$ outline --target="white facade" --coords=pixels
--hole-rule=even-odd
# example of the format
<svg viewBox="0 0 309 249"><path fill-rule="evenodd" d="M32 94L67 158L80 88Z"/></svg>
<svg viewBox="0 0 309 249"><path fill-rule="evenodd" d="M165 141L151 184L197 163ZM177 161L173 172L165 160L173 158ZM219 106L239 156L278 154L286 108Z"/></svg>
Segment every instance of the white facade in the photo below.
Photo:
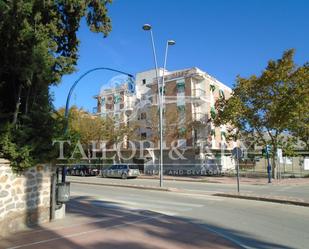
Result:
<svg viewBox="0 0 309 249"><path fill-rule="evenodd" d="M186 69L174 71L165 71L164 75L166 86L174 84L189 84L191 92L180 91L176 90L173 96L165 96L165 105L174 103L176 107L175 112L180 107L186 105L187 97L192 101L188 104L192 107L184 110L184 120L187 114L192 117L192 121L196 121L202 124L201 128L192 130L191 138L193 142L188 143L186 138L178 137L177 147L197 147L202 148L206 147L211 150L219 150L230 149L225 138L222 134L226 133L226 126L215 127L211 118L211 108L214 108L215 102L221 92L229 97L233 90L207 73L195 67ZM149 116L151 116L150 109L151 105L157 105L157 91L153 93L153 89L157 89L156 73L155 68L147 71L136 73L135 94L127 94L127 88L126 84L116 89L107 89L101 93L96 98L101 101L102 105L98 110L98 114L103 116L107 114L120 116L123 119L124 123L133 120L140 124L138 131L142 140L149 140L154 132L148 124L150 121ZM122 103L113 102L111 106L107 106L103 104L102 100L118 94L122 95ZM234 167L233 161L229 157L221 156L221 163L224 171ZM214 160L214 153L211 157L208 150L200 154L200 158L204 160L210 157ZM177 128L187 125L183 119L178 119ZM163 69L159 67L159 77L163 77ZM170 124L168 118L164 116L164 123ZM163 144L165 148L169 146L164 138ZM214 86L216 90L212 90L210 86ZM190 110L191 113L185 113Z"/></svg>
<svg viewBox="0 0 309 249"><path fill-rule="evenodd" d="M151 83L155 80L156 76L156 71L155 69L151 69L146 71L137 73L136 76L136 97L139 99L143 98L142 97L142 95L149 93L150 90L148 86L147 88L147 84ZM158 71L158 77L161 77L163 74L163 68L159 68ZM165 75L167 72L166 70Z"/></svg>

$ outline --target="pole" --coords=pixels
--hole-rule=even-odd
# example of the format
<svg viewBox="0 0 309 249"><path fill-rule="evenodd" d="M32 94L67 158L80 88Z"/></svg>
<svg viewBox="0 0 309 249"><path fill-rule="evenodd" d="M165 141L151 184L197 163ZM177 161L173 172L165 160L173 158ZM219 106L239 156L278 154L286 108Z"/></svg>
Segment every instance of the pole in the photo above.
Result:
<svg viewBox="0 0 309 249"><path fill-rule="evenodd" d="M269 159L269 155L268 148L266 148L266 153L267 161L268 167L267 165L268 179L268 183L271 183L271 165Z"/></svg>
<svg viewBox="0 0 309 249"><path fill-rule="evenodd" d="M237 183L237 189L238 193L240 192L240 188L239 171L239 161L241 157L242 159L243 154L241 150L241 148L237 147L235 147L232 151L232 155L233 157L236 161L236 167Z"/></svg>
<svg viewBox="0 0 309 249"><path fill-rule="evenodd" d="M168 40L166 44L165 55L164 64L162 78L162 85L160 107L160 173L160 187L163 187L163 126L163 113L164 97L165 79L164 79L166 67L168 50Z"/></svg>
<svg viewBox="0 0 309 249"><path fill-rule="evenodd" d="M66 134L68 129L68 123L69 109L70 99L74 89L80 80L82 79L87 75L92 72L100 70L106 70L115 72L129 76L129 77L134 79L134 76L131 74L118 70L110 68L104 67L100 67L96 68L89 70L78 78L73 84L72 87L71 87L67 97L65 111L65 121L66 119L65 129L64 133Z"/></svg>
<svg viewBox="0 0 309 249"><path fill-rule="evenodd" d="M238 155L236 161L237 159L237 191L239 195L239 160Z"/></svg>
<svg viewBox="0 0 309 249"><path fill-rule="evenodd" d="M134 79L134 76L131 74L118 70L110 68L104 67L100 67L96 68L89 70L82 75L75 81L70 89L70 90L67 97L65 111L65 125L64 134L67 134L68 128L68 123L69 109L70 99L74 89L80 80L84 78L87 75L92 72L100 70L106 70L115 72L126 75L129 77ZM66 176L67 171L65 166L63 166L62 169L62 182L65 182Z"/></svg>
<svg viewBox="0 0 309 249"><path fill-rule="evenodd" d="M150 30L152 45L153 54L155 67L156 76L158 93L158 101L159 111L159 115L160 123L159 121L160 139L160 154L159 165L160 183L160 187L163 187L163 169L162 165L163 155L162 151L163 149L163 143L162 134L163 136L162 129L162 122L161 124L162 116L162 104L161 106L162 99L160 95L160 86L158 68L157 59L153 34L152 30L150 28ZM162 87L162 91L163 93L163 89Z"/></svg>

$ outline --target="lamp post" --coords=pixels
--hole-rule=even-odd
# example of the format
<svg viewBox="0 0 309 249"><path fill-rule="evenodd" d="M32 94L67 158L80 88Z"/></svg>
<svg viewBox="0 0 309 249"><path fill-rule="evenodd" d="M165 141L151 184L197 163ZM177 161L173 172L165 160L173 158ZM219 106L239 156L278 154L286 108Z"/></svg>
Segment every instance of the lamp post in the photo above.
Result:
<svg viewBox="0 0 309 249"><path fill-rule="evenodd" d="M150 31L154 61L155 65L156 76L158 93L159 109L159 116L160 122L159 120L160 140L160 171L159 169L160 175L160 187L163 187L163 110L164 80L164 76L166 65L168 50L168 46L170 45L174 45L176 41L170 40L168 40L166 46L164 63L163 74L162 82L161 95L160 92L160 83L158 70L157 59L154 41L153 36L152 28L150 24L144 24L143 26L143 30L148 31Z"/></svg>
<svg viewBox="0 0 309 249"><path fill-rule="evenodd" d="M164 64L162 78L162 84L160 108L160 128L161 126L160 133L160 172L162 172L160 175L160 187L164 186L163 185L163 126L163 113L164 97L165 79L165 73L167 61L168 51L168 47L176 44L177 43L173 40L168 40L166 43L165 56L164 60Z"/></svg>
<svg viewBox="0 0 309 249"><path fill-rule="evenodd" d="M65 115L65 127L64 134L66 134L68 130L68 125L69 109L70 99L72 95L74 89L80 80L84 78L87 75L92 72L100 70L104 70L116 72L122 74L127 75L129 78L134 79L134 76L131 74L118 70L110 68L104 67L97 67L99 68L94 68L90 70L89 70L82 75L73 83L72 87L71 87L66 100ZM65 182L66 174L66 168L64 165L62 168L62 182Z"/></svg>
<svg viewBox="0 0 309 249"><path fill-rule="evenodd" d="M154 40L153 35L152 28L150 24L144 24L143 27L142 27L144 31L150 31L152 46L153 55L154 59L155 69L157 84L159 106L159 110L160 120L162 119L161 104L160 90L159 81L159 76L158 69L157 58L156 53ZM162 140L161 131L162 129L161 122L159 123L160 137L160 155L163 155L162 154ZM162 173L161 160L161 156L160 157L160 168L159 172L160 176L160 187L164 186L163 185L162 178L163 171Z"/></svg>

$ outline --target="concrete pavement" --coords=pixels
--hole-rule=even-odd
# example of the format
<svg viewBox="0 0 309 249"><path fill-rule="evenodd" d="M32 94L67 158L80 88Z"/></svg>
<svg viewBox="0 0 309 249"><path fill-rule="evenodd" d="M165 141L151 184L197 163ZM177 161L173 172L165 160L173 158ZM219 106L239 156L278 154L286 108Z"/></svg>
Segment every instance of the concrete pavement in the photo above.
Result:
<svg viewBox="0 0 309 249"><path fill-rule="evenodd" d="M0 239L0 248L62 248L66 249L73 248L88 248L92 249L101 248L135 248L139 249L162 248L257 248L261 249L278 248L288 249L293 248L306 248L309 243L309 213L308 208L271 203L232 199L208 195L190 194L175 192L167 192L102 186L83 184L71 184L72 201L68 204L68 214L66 218L25 232L15 234L8 238Z"/></svg>
<svg viewBox="0 0 309 249"><path fill-rule="evenodd" d="M42 249L56 248L75 249L85 248L94 249L151 249L182 249L193 248L191 249L208 248L222 249L233 248L241 248L240 246L224 238L218 234L186 220L173 217L162 214L140 209L130 209L122 207L112 202L102 201L90 197L82 196L72 198L68 205L66 218L28 231L15 234L8 238L0 240L0 248L15 249L21 248Z"/></svg>
<svg viewBox="0 0 309 249"><path fill-rule="evenodd" d="M265 202L259 202L247 200L218 197L210 195L188 194L179 192L143 191L139 189L122 188L77 184L72 184L71 192L76 196L91 196L99 202L102 201L116 204L126 208L137 210L147 210L158 213L183 219L215 232L226 238L235 242L245 248L257 248L261 249L278 248L306 248L309 243L309 209L306 207L287 205ZM96 204L95 200L92 204Z"/></svg>

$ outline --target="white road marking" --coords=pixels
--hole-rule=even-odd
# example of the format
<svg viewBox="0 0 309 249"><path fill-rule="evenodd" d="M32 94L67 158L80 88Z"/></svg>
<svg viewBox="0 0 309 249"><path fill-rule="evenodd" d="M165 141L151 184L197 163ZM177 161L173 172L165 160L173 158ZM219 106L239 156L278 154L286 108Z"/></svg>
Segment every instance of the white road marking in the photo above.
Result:
<svg viewBox="0 0 309 249"><path fill-rule="evenodd" d="M112 199L103 198L105 199L100 199L97 197L95 197L96 200L101 201L111 201L119 203L119 205L118 206L134 210L140 210L142 209L157 212L159 212L163 214L170 215L174 216L178 214L177 212L172 212L175 211L189 211L193 209L189 208L171 208L167 206L151 204L145 205L145 203L140 203L129 201ZM95 202L91 204L93 204L99 206L104 206L108 207L108 204L103 203L99 202ZM114 206L118 204L110 204L110 206Z"/></svg>
<svg viewBox="0 0 309 249"><path fill-rule="evenodd" d="M200 204L196 204L186 203L174 201L168 201L152 200L144 200L143 198L143 203L147 203L151 204L156 203L170 205L176 206L193 207L202 207L205 205ZM131 198L123 197L125 198L124 199L129 200L133 199Z"/></svg>
<svg viewBox="0 0 309 249"><path fill-rule="evenodd" d="M90 196L94 198L92 203L90 203L97 206L108 207L106 208L118 206L120 207L132 210L147 210L155 212L158 212L166 215L175 216L179 214L176 212L172 212L175 210L161 205L156 205L146 206L142 204L144 203L139 203L130 201L126 201L117 199L104 198L96 196ZM188 209L182 208L178 208L178 211L189 211L192 209L190 208L186 208ZM85 195L85 193L78 193L79 197L81 195ZM103 203L105 202L114 202L112 203ZM74 192L75 195L78 192ZM98 202L98 201L102 201L103 202Z"/></svg>

